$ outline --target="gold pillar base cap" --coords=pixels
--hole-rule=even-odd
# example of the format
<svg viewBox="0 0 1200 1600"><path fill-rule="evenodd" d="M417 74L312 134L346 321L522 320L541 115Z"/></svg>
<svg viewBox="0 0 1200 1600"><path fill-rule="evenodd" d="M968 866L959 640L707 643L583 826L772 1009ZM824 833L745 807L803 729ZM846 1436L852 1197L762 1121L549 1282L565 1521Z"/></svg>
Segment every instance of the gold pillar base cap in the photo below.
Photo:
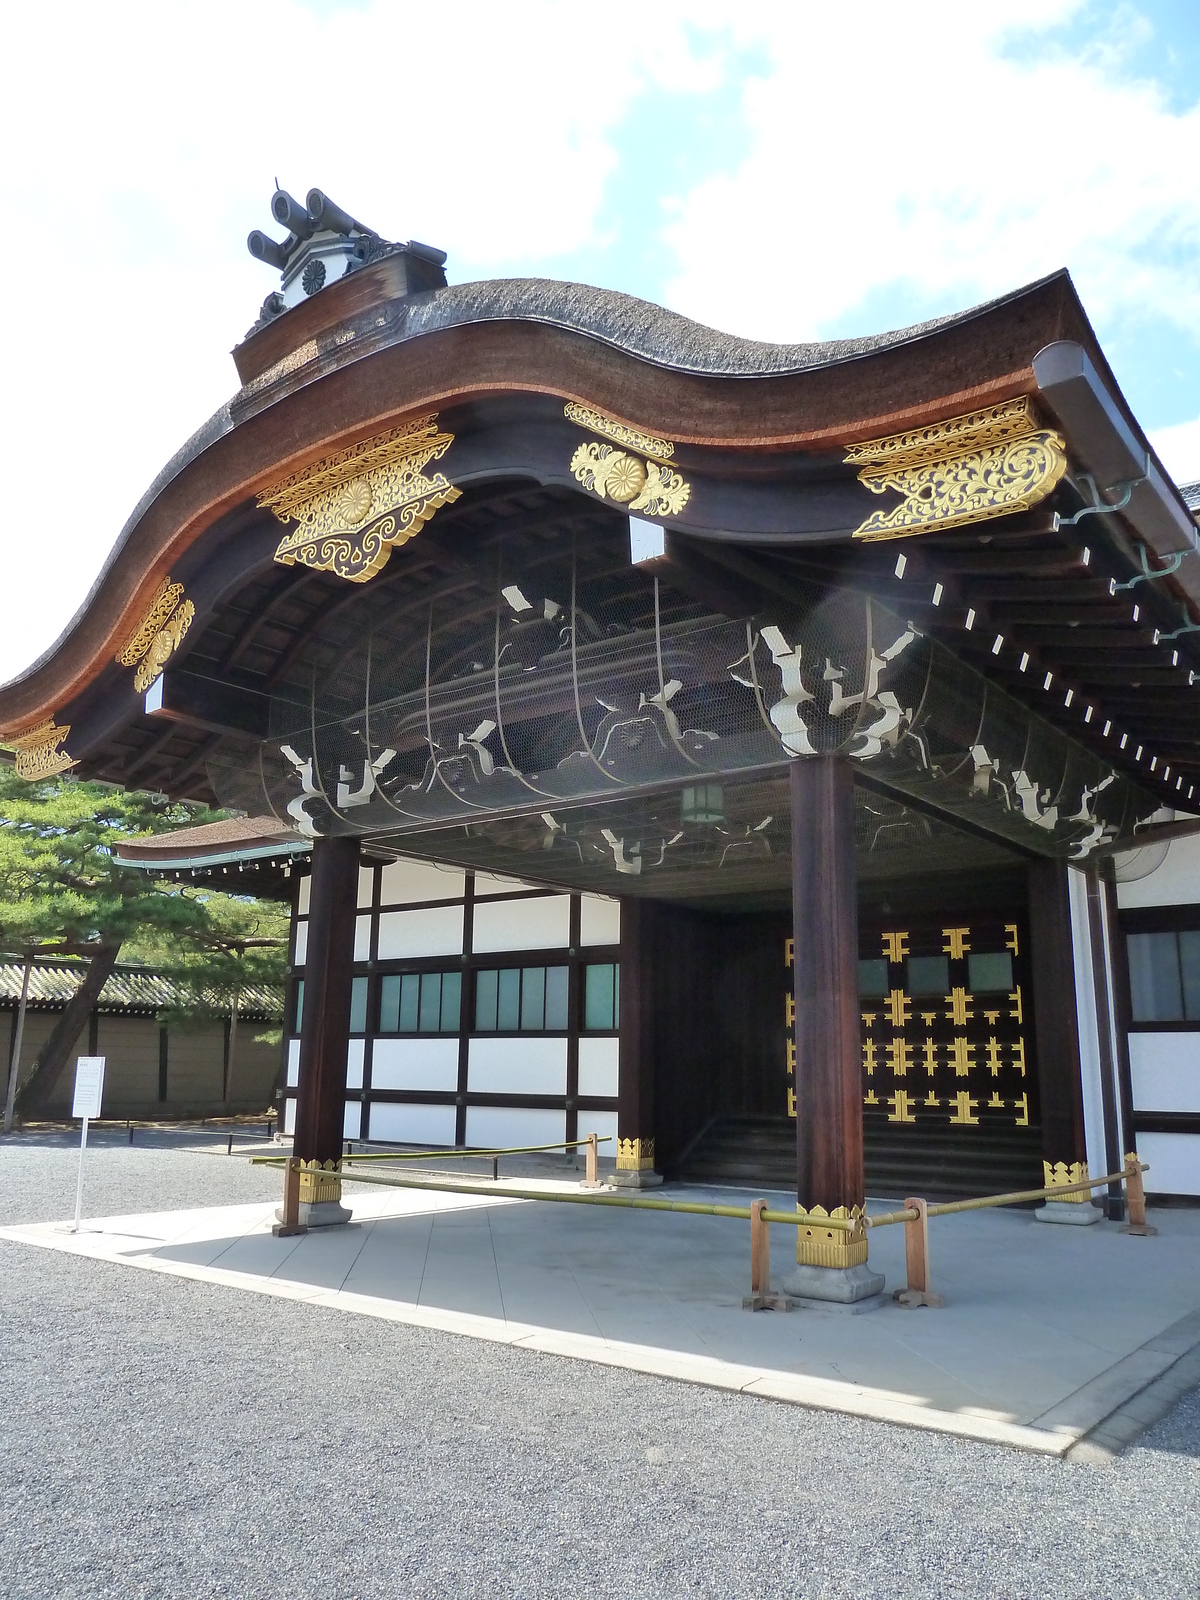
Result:
<svg viewBox="0 0 1200 1600"><path fill-rule="evenodd" d="M819 1222L797 1228L796 1261L800 1265L834 1268L847 1268L865 1265L868 1258L868 1239L862 1222L863 1206L856 1206L849 1209L842 1205L828 1212L821 1205L807 1208L809 1216L815 1218L848 1219L857 1224L852 1231L820 1228Z"/></svg>

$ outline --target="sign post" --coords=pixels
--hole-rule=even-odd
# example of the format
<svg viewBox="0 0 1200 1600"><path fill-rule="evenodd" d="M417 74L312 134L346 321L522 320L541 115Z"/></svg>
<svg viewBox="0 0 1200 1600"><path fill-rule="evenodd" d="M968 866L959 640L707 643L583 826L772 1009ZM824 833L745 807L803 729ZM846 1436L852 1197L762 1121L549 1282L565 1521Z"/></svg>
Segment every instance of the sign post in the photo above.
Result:
<svg viewBox="0 0 1200 1600"><path fill-rule="evenodd" d="M106 1057L77 1057L72 1115L82 1119L82 1128L74 1224L71 1232L78 1233L80 1226L83 1183L83 1163L86 1146L89 1120L100 1116Z"/></svg>

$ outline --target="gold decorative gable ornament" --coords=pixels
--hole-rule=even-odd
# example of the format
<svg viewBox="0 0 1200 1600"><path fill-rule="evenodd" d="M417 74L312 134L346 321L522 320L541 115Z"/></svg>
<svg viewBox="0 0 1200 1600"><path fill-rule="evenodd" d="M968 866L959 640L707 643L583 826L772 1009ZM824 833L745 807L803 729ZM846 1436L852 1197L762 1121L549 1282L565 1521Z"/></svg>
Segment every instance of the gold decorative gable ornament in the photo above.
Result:
<svg viewBox="0 0 1200 1600"><path fill-rule="evenodd" d="M60 748L70 731L70 725L58 727L52 716L25 733L8 740L8 747L14 752L16 774L25 781L35 781L54 776L77 765L67 752Z"/></svg>
<svg viewBox="0 0 1200 1600"><path fill-rule="evenodd" d="M193 601L183 598L184 587L168 577L163 580L129 639L115 657L117 664L137 667L134 682L135 691L145 693L159 677L171 656L178 648L191 626L195 613Z"/></svg>
<svg viewBox="0 0 1200 1600"><path fill-rule="evenodd" d="M441 472L427 473L428 464L443 457L455 435L437 430L437 414L428 414L344 449L294 474L258 498L259 507L270 510L279 521L299 524L278 543L274 561L290 565L298 562L319 571L329 571L352 582L365 583L386 565L393 548L410 540L441 506L457 501L461 493Z"/></svg>
<svg viewBox="0 0 1200 1600"><path fill-rule="evenodd" d="M888 540L995 518L1034 506L1053 490L1068 467L1063 436L1044 426L1029 398L1024 396L926 427L856 444L847 450L846 464L862 467L858 479L876 495L890 488L903 496L902 503L890 511L876 510L854 532L854 537L867 541Z"/></svg>
<svg viewBox="0 0 1200 1600"><path fill-rule="evenodd" d="M692 488L682 476L664 463L674 454L674 443L646 433L594 409L571 402L565 406L565 416L581 427L604 435L632 449L623 449L594 441L580 445L571 457L570 470L577 481L599 497L610 499L648 518L676 515L686 507Z"/></svg>

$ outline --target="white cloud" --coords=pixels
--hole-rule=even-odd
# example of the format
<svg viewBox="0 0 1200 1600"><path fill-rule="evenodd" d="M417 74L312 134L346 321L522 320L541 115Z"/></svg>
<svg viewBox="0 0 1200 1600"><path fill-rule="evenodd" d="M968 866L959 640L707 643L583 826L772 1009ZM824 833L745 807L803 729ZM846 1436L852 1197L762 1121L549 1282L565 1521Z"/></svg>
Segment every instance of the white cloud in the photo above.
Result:
<svg viewBox="0 0 1200 1600"><path fill-rule="evenodd" d="M892 0L860 0L854 7L796 6L772 10L765 38L772 69L745 87L745 113L753 147L735 171L707 179L688 195L667 233L681 261L670 291L673 304L702 320L771 340L817 337L887 284L908 286L916 297L950 307L971 304L1068 264L1093 318L1156 313L1189 330L1200 328L1200 197L1193 177L1200 164L1200 110L1173 114L1155 85L1120 76L1124 46L1141 35L1135 16L1079 58L1067 58L1043 43L1041 57L1009 59L1002 50L1022 30L1039 30L1080 10L1073 0L984 7L943 0L899 6ZM717 218L721 237L741 240L748 266L740 284L730 287L728 258L712 241Z"/></svg>
<svg viewBox="0 0 1200 1600"><path fill-rule="evenodd" d="M60 0L60 4L4 8L0 39L8 63L0 129L6 152L6 250L0 269L6 316L6 374L0 417L10 508L2 533L6 587L0 593L0 681L50 645L84 595L129 512L163 463L236 386L229 354L275 279L243 250L246 232L265 225L274 175L300 195L313 183L390 238L419 237L449 250L453 278L556 271L567 256L599 259L602 204L648 237L664 208L670 225L653 246L679 266L666 299L701 320L761 338L817 336L888 284L958 307L1068 262L1094 315L1155 313L1200 328L1200 112L1172 115L1151 85L1121 80L1122 38L1112 33L1083 58L1014 65L998 52L1014 27L1039 28L1079 10L1075 0L1014 0L1001 9L945 0L739 5L730 0L610 0L603 10L551 0L380 1L324 15L297 0ZM620 165L620 134L635 105L681 116L679 92L696 94L695 111L757 52L765 63L743 78L744 161L676 196L651 147Z"/></svg>
<svg viewBox="0 0 1200 1600"><path fill-rule="evenodd" d="M1178 484L1200 481L1200 419L1150 431L1150 441L1166 469Z"/></svg>
<svg viewBox="0 0 1200 1600"><path fill-rule="evenodd" d="M681 22L682 0L655 13L655 49L624 47L640 37L645 12L629 0L608 6L604 15L547 0L463 0L431 6L389 0L321 18L297 0L132 0L103 5L80 3L4 8L0 40L7 62L0 139L15 159L6 172L6 251L0 284L8 314L1 436L9 482L25 482L2 535L5 564L0 682L22 669L52 642L83 597L126 518L161 466L237 386L229 353L278 279L244 251L248 230L267 226L274 175L301 197L314 183L388 238L418 237L449 250L455 279L519 273L588 245L617 156L611 139L637 94L662 88L713 89L720 64L694 56Z"/></svg>

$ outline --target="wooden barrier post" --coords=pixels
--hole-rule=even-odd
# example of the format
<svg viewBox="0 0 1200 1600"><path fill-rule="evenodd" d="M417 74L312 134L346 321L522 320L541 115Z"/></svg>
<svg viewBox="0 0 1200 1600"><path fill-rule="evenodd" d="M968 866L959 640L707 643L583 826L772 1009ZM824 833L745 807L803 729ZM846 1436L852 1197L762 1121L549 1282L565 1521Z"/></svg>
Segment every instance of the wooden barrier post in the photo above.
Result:
<svg viewBox="0 0 1200 1600"><path fill-rule="evenodd" d="M283 1219L272 1226L272 1234L277 1237L288 1237L305 1233L307 1229L299 1224L299 1205L300 1175L303 1162L298 1159L289 1157L284 1168L284 1188Z"/></svg>
<svg viewBox="0 0 1200 1600"><path fill-rule="evenodd" d="M907 1288L894 1292L893 1299L906 1309L920 1306L939 1307L944 1303L942 1297L932 1293L930 1286L928 1230L928 1204L922 1198L907 1198L904 1202L904 1210L917 1212L916 1217L905 1221L905 1243Z"/></svg>
<svg viewBox="0 0 1200 1600"><path fill-rule="evenodd" d="M599 1187L598 1168L598 1135L593 1131L587 1136L585 1174L584 1187L591 1189Z"/></svg>
<svg viewBox="0 0 1200 1600"><path fill-rule="evenodd" d="M765 1198L750 1202L751 1249L751 1293L743 1298L743 1308L754 1311L767 1310L791 1310L791 1302L786 1295L772 1293L770 1283L769 1227L762 1214L770 1208Z"/></svg>
<svg viewBox="0 0 1200 1600"><path fill-rule="evenodd" d="M761 1295L770 1292L769 1226L763 1221L762 1212L768 1208L764 1200L757 1200L751 1203L751 1285L752 1293Z"/></svg>
<svg viewBox="0 0 1200 1600"><path fill-rule="evenodd" d="M1137 1154L1131 1153L1126 1156L1124 1165L1128 1219L1121 1232L1138 1236L1156 1236L1159 1231L1146 1223L1145 1195L1140 1162Z"/></svg>

